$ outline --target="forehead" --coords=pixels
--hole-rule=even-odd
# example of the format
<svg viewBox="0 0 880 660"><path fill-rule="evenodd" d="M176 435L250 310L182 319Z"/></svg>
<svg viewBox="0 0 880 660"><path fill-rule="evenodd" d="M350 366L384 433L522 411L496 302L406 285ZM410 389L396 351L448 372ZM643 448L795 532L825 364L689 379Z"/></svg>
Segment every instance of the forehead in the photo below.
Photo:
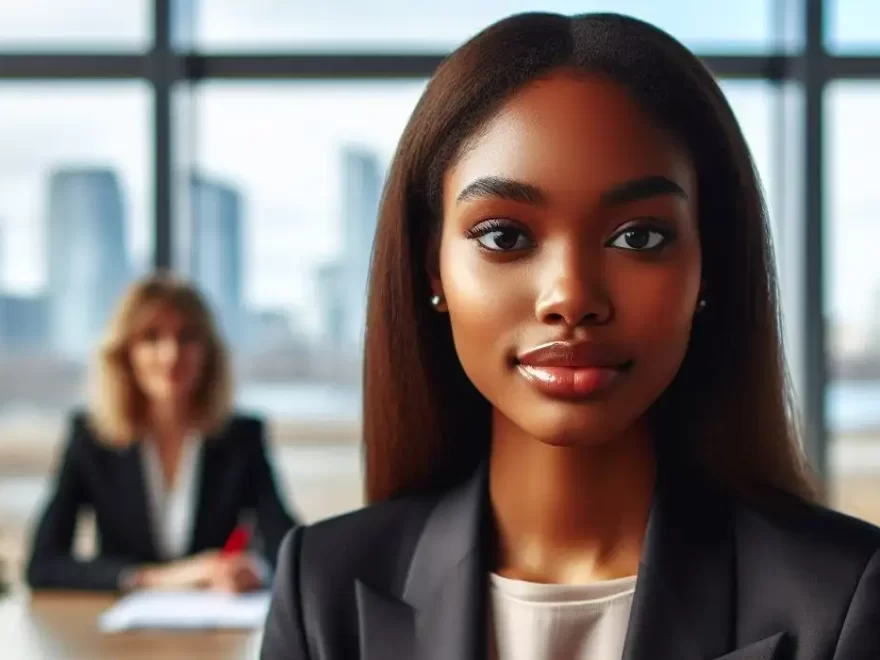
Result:
<svg viewBox="0 0 880 660"><path fill-rule="evenodd" d="M534 82L511 97L466 146L461 156L448 171L444 180L446 192L453 196L473 179L486 175L501 176L534 184L554 195L592 195L629 180L650 176L664 175L674 179L689 192L694 192L695 178L689 158L673 137L659 127L631 98L623 87L603 77L560 72L544 80Z"/></svg>

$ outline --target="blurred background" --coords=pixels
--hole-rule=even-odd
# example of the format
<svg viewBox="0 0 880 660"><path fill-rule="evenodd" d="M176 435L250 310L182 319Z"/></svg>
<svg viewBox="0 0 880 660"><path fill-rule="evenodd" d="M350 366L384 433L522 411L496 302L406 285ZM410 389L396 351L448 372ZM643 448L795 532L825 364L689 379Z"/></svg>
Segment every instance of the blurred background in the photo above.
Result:
<svg viewBox="0 0 880 660"><path fill-rule="evenodd" d="M445 54L486 24L514 12L537 9L570 13L609 9L654 21L697 52L718 76L747 137L764 183L777 247L787 348L811 459L826 478L832 505L880 524L880 186L876 181L880 148L880 2L865 0L549 0L538 3L502 0L427 2L396 0L0 0L0 553L18 565L25 550L27 523L41 502L69 411L83 399L84 369L114 302L129 281L155 267L169 267L191 277L210 298L236 356L239 406L269 418L278 467L293 508L311 521L361 504L359 441L360 349L368 259L382 183L397 140L430 74Z"/></svg>

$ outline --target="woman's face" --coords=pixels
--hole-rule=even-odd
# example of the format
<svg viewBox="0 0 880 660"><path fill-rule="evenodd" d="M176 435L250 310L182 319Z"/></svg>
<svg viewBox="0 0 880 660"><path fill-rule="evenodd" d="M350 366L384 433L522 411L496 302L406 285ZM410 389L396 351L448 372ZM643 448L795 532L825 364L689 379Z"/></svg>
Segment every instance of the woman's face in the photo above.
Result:
<svg viewBox="0 0 880 660"><path fill-rule="evenodd" d="M152 320L135 339L130 350L130 360L137 385L153 405L186 405L200 380L205 358L205 346L195 329L181 313L170 307L159 308Z"/></svg>
<svg viewBox="0 0 880 660"><path fill-rule="evenodd" d="M560 72L517 93L464 148L461 156L445 174L439 272L432 282L436 293L443 293L458 356L470 380L496 409L496 423L508 421L531 436L553 445L590 445L614 437L637 423L672 381L684 358L701 288L701 252L698 232L696 175L685 151L642 112L622 88L606 79Z"/></svg>

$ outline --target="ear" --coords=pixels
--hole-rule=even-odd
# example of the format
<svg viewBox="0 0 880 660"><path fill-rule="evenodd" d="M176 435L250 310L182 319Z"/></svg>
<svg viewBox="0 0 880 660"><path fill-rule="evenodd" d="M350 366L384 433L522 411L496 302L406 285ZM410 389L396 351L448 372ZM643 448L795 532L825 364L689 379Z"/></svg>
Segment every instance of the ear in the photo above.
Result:
<svg viewBox="0 0 880 660"><path fill-rule="evenodd" d="M697 302L695 309L695 314L699 314L703 311L707 304L707 286L705 280L701 280L700 287L698 291Z"/></svg>
<svg viewBox="0 0 880 660"><path fill-rule="evenodd" d="M434 308L438 311L446 311L446 306L443 286L440 274L439 258L440 246L440 231L434 231L428 241L426 260L426 271L430 285L430 297L439 296L443 302L438 306Z"/></svg>
<svg viewBox="0 0 880 660"><path fill-rule="evenodd" d="M445 296L442 291L442 285L432 283L432 290L438 293L432 293L431 300L431 304L435 311L440 312L448 312L448 305L446 301Z"/></svg>

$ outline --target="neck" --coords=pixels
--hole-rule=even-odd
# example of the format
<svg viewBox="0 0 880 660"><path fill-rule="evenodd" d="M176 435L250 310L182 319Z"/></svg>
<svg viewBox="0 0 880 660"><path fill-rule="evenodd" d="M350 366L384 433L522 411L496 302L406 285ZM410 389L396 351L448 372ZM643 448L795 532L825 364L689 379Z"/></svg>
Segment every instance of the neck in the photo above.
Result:
<svg viewBox="0 0 880 660"><path fill-rule="evenodd" d="M151 405L149 420L156 440L162 442L181 438L188 430L187 416L185 406L176 402L163 402Z"/></svg>
<svg viewBox="0 0 880 660"><path fill-rule="evenodd" d="M529 436L496 413L493 425L490 467L490 497L498 534L496 570L507 577L547 583L580 583L629 576L637 573L653 494L656 464L651 434L646 424L639 424L619 436L594 446L564 447L549 445Z"/></svg>

